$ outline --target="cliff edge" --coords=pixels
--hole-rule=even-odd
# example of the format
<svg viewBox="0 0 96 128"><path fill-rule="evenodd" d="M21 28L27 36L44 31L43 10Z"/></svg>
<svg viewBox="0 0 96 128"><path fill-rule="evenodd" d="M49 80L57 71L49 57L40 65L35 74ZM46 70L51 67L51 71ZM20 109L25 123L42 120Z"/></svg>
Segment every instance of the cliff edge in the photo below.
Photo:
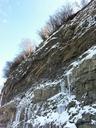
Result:
<svg viewBox="0 0 96 128"><path fill-rule="evenodd" d="M2 98L0 112L0 128L60 128L96 128L96 1L92 0L85 8L78 12L74 18L63 25L46 40L41 47L40 47L18 66L9 76L2 90Z"/></svg>

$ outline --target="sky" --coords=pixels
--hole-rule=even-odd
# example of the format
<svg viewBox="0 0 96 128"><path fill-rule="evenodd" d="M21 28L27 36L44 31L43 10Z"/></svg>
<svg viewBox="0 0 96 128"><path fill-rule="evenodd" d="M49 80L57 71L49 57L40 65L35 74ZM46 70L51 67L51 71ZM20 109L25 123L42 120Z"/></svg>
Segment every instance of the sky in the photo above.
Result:
<svg viewBox="0 0 96 128"><path fill-rule="evenodd" d="M20 49L19 46L23 39L31 39L33 43L35 43L37 46L40 42L40 39L38 35L38 31L43 27L48 20L49 16L55 13L61 6L65 4L68 0L4 0L0 0L0 60L0 91L2 87L5 80L2 76L3 76L3 70L7 61L11 61L18 53ZM77 1L75 0L69 0L70 3L71 2Z"/></svg>

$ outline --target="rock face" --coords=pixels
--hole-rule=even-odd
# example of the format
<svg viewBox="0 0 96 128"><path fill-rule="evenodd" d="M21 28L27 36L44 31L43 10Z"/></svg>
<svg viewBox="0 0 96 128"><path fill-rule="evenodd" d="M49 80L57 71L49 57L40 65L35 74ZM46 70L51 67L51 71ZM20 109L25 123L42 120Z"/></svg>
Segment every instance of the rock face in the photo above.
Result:
<svg viewBox="0 0 96 128"><path fill-rule="evenodd" d="M52 34L35 53L31 55L25 60L11 73L4 86L2 90L2 99L0 111L0 128L62 128L96 128L96 1L93 0L83 9L71 20L59 28L59 30Z"/></svg>

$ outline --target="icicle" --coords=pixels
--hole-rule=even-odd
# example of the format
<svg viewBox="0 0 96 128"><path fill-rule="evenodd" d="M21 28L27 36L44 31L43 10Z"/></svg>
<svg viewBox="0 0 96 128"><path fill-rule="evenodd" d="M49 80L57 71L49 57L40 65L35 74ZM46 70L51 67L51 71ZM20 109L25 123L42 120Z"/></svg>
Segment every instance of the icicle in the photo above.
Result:
<svg viewBox="0 0 96 128"><path fill-rule="evenodd" d="M29 121L32 116L32 110L31 112L32 105L30 105L28 109L28 119Z"/></svg>
<svg viewBox="0 0 96 128"><path fill-rule="evenodd" d="M61 105L57 106L57 110L60 115L65 109L65 106L63 104L59 104Z"/></svg>
<svg viewBox="0 0 96 128"><path fill-rule="evenodd" d="M19 120L20 122L20 117L22 110L21 108L17 108L16 116L15 120L13 124L13 128L18 128Z"/></svg>
<svg viewBox="0 0 96 128"><path fill-rule="evenodd" d="M0 108L1 106L3 96L3 94L1 94L0 103Z"/></svg>
<svg viewBox="0 0 96 128"><path fill-rule="evenodd" d="M65 82L63 80L60 84L61 88L61 93L64 93L65 89Z"/></svg>
<svg viewBox="0 0 96 128"><path fill-rule="evenodd" d="M11 126L14 118L14 114L12 114L12 116L10 120L10 121Z"/></svg>
<svg viewBox="0 0 96 128"><path fill-rule="evenodd" d="M23 128L28 128L28 125L30 124L27 123L29 119L30 120L32 116L32 112L31 111L32 105L30 105L26 107L25 110L24 119Z"/></svg>
<svg viewBox="0 0 96 128"><path fill-rule="evenodd" d="M71 86L70 75L72 74L68 73L67 75L67 79L68 89L69 97L71 94Z"/></svg>
<svg viewBox="0 0 96 128"><path fill-rule="evenodd" d="M26 128L27 117L28 107L27 109L28 105L25 109L24 119L23 128Z"/></svg>

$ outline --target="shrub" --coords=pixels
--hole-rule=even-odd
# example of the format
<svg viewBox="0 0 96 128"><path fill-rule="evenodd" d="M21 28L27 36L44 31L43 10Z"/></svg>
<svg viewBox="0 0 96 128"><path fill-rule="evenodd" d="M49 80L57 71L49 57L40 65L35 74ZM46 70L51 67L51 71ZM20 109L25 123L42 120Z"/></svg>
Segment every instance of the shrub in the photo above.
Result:
<svg viewBox="0 0 96 128"><path fill-rule="evenodd" d="M4 77L7 77L5 78L9 77L10 72L10 68L11 68L13 62L9 61L8 62L7 60L6 65L3 71L4 71Z"/></svg>
<svg viewBox="0 0 96 128"><path fill-rule="evenodd" d="M63 6L60 11L59 11L55 14L56 15L50 16L49 20L43 28L39 31L39 35L44 42L50 35L51 35L61 26L68 21L73 19L75 16L75 14L77 14L77 12L75 13L73 12L77 10L75 10L71 7L72 6L68 4L64 6ZM80 3L76 1L77 2L75 2L73 7L77 7L79 10L86 6L90 1L91 0L87 1L89 0L81 0L81 2Z"/></svg>
<svg viewBox="0 0 96 128"><path fill-rule="evenodd" d="M21 50L20 54L17 55L17 57L14 57L16 58L12 61L10 61L6 62L6 65L4 69L4 77L7 78L9 77L11 73L15 70L20 63L33 53L33 50L31 41L28 39L27 40L23 40L23 41L20 45L21 49L22 47L22 52Z"/></svg>
<svg viewBox="0 0 96 128"><path fill-rule="evenodd" d="M27 56L30 55L35 49L35 45L33 45L32 41L29 39L22 39L24 40L20 43L21 53L23 56L24 54L26 58L26 54Z"/></svg>
<svg viewBox="0 0 96 128"><path fill-rule="evenodd" d="M66 22L69 17L73 14L73 10L70 5L65 5L67 6L63 6L60 11L58 11L55 15L51 16L50 16L49 20L44 27L44 28L41 29L41 31L39 31L39 35L43 41L47 39L49 36L53 34L53 32L54 32L62 25Z"/></svg>
<svg viewBox="0 0 96 128"><path fill-rule="evenodd" d="M45 28L41 29L38 33L42 40L46 40L47 39L49 35L47 31L49 31Z"/></svg>

